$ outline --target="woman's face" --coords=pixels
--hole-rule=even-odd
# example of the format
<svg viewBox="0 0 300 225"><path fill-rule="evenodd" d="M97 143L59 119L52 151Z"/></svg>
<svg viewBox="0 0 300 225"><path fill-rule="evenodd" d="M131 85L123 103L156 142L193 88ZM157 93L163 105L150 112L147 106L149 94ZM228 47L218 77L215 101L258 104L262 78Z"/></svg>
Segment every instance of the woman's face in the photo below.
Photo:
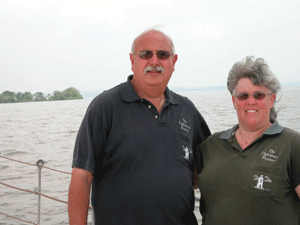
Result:
<svg viewBox="0 0 300 225"><path fill-rule="evenodd" d="M246 129L253 131L258 130L269 125L270 123L270 111L273 106L274 102L276 98L275 94L271 94L271 91L266 87L261 86L253 85L252 81L248 78L243 78L239 80L237 85L232 99L234 107L237 112L237 114L240 126ZM236 96L243 96L241 98ZM265 96L263 99L263 94Z"/></svg>

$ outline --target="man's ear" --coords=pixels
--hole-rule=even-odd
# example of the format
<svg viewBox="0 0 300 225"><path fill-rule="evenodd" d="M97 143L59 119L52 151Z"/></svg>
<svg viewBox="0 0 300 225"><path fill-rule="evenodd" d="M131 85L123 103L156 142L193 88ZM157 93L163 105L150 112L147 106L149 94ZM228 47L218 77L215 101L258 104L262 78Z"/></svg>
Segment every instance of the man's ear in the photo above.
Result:
<svg viewBox="0 0 300 225"><path fill-rule="evenodd" d="M131 67L132 72L133 70L134 60L134 56L131 52L129 55L130 55Z"/></svg>

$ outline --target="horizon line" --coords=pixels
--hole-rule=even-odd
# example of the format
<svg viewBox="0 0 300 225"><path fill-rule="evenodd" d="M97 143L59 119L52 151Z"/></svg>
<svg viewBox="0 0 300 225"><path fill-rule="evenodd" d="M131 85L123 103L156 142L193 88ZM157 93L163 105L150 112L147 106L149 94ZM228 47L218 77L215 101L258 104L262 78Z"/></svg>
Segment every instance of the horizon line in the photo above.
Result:
<svg viewBox="0 0 300 225"><path fill-rule="evenodd" d="M200 91L204 91L223 90L227 90L227 86L223 85L224 86L211 86L193 87L186 87L174 86L170 86L169 89L176 92L183 92ZM84 91L80 92L83 97L94 97L98 95L104 91L109 89L103 89L101 90L96 90ZM296 82L286 82L281 84L281 86L282 88L287 87L300 87L300 81Z"/></svg>

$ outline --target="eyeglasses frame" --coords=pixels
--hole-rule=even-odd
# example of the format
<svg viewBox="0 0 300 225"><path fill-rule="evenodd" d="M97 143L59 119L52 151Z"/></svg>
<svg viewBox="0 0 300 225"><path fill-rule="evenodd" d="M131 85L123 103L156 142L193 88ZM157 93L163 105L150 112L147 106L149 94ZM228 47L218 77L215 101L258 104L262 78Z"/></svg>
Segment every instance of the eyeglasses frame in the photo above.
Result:
<svg viewBox="0 0 300 225"><path fill-rule="evenodd" d="M157 58L161 60L165 60L169 58L171 56L175 54L168 51L162 50L155 51L147 50L142 50L142 51L134 53L131 54L136 55L140 55L138 56L142 59L149 60L146 58L141 57L140 53L145 52L151 52L152 54L152 56L148 59L151 59L155 53L157 57ZM159 58L157 54L160 52L167 52L169 54L167 58L163 59L164 58Z"/></svg>
<svg viewBox="0 0 300 225"><path fill-rule="evenodd" d="M240 101L244 101L248 100L251 95L255 100L256 100L260 101L264 99L265 99L266 96L271 95L274 93L269 93L267 94L263 92L258 91L256 92L252 93L254 94L248 94L250 93L243 92L237 95L232 95L235 97ZM256 94L264 94L264 97L260 99L258 99L254 97L255 95ZM240 99L240 96L244 93L245 95L246 93L248 97L245 99Z"/></svg>

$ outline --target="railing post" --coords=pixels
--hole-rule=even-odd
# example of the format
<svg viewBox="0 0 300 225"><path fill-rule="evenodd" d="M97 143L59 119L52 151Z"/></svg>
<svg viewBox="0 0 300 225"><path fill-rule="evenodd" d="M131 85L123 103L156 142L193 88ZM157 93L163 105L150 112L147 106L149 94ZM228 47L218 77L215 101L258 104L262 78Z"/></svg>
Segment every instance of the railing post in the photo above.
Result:
<svg viewBox="0 0 300 225"><path fill-rule="evenodd" d="M41 170L44 165L44 161L40 159L40 160L37 161L36 164L39 170L38 179L38 187L37 191L40 192L41 192ZM41 205L41 196L42 195L38 194L38 217L36 223L36 224L40 225L40 215L41 211L40 213Z"/></svg>

